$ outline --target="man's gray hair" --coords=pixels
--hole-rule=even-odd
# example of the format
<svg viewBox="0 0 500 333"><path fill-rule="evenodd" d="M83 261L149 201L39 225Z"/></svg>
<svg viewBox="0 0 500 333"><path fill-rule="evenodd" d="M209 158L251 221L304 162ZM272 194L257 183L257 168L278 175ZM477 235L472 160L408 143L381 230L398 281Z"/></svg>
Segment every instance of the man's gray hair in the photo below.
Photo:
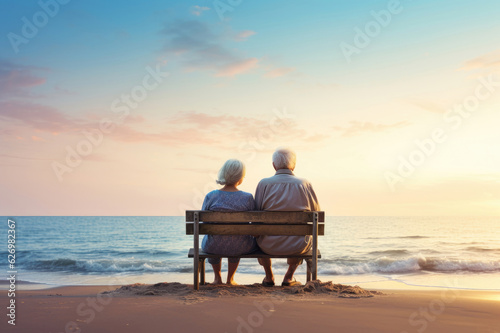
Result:
<svg viewBox="0 0 500 333"><path fill-rule="evenodd" d="M279 148L273 153L272 160L276 169L288 169L292 170L295 168L296 162L296 155L294 151L288 148Z"/></svg>
<svg viewBox="0 0 500 333"><path fill-rule="evenodd" d="M218 178L216 182L221 185L234 185L238 183L244 177L246 172L244 163L242 161L235 159L228 159L224 164L218 173Z"/></svg>

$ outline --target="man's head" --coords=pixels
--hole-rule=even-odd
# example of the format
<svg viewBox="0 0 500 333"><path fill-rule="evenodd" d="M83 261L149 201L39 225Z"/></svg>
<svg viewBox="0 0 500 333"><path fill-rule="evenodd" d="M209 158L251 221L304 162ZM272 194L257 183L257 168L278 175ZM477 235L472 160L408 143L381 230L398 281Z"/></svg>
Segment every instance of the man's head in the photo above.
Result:
<svg viewBox="0 0 500 333"><path fill-rule="evenodd" d="M294 170L296 163L296 155L294 151L288 148L278 148L273 154L272 159L275 170L284 169Z"/></svg>

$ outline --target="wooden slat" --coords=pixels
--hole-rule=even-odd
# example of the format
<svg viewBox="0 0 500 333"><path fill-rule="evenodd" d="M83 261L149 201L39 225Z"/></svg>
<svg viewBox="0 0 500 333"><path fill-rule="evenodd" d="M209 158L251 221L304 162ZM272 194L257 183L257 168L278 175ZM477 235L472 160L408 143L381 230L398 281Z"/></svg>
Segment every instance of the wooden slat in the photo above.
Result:
<svg viewBox="0 0 500 333"><path fill-rule="evenodd" d="M313 235L313 224L307 224L283 225L275 224L234 224L228 225L200 223L199 230L199 234L231 235L283 235L287 236L294 235ZM186 223L186 234L190 235L194 233L194 227L193 223ZM324 224L318 224L318 235L324 235Z"/></svg>
<svg viewBox="0 0 500 333"><path fill-rule="evenodd" d="M199 211L200 221L207 222L247 222L282 223L286 224L289 223L296 223L313 222L313 212L277 212L257 211L235 212L223 212ZM186 222L194 222L194 210L186 210ZM324 212L320 211L318 214L318 222L324 222Z"/></svg>
<svg viewBox="0 0 500 333"><path fill-rule="evenodd" d="M298 255L269 255L259 250L252 253L236 256L233 257L242 258L270 258L268 257L277 258L300 258L307 259L312 257L312 250L306 253ZM207 253L199 249L199 258L211 258L222 257L227 258L233 256L224 256L212 254ZM188 258L193 258L194 254L194 250L195 249L191 248L188 253ZM321 254L318 249L318 258L321 258Z"/></svg>

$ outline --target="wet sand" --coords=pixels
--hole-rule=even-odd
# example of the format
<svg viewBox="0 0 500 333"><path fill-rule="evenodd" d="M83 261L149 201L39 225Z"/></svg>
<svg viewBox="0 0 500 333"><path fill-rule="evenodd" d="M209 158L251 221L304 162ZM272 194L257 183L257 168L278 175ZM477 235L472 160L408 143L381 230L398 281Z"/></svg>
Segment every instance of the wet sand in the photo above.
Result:
<svg viewBox="0 0 500 333"><path fill-rule="evenodd" d="M8 325L7 308L9 300L5 291L0 295L0 304L4 312L0 328L1 332L93 332L245 332L320 332L477 332L500 333L500 293L495 292L448 289L427 291L395 290L372 291L352 286L316 282L300 287L282 287L266 288L257 284L238 286L202 286L199 291L193 291L191 285L176 283L161 283L154 285L137 284L124 286L80 286L18 291L16 295L16 326Z"/></svg>

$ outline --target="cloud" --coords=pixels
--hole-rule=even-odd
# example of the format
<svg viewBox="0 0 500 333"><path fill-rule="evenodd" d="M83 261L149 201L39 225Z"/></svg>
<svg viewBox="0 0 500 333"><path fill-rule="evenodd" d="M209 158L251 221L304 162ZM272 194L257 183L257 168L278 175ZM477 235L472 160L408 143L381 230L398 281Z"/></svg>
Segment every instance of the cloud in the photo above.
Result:
<svg viewBox="0 0 500 333"><path fill-rule="evenodd" d="M207 128L225 126L229 125L232 126L239 126L244 125L249 118L241 116L225 115L215 115L204 113L192 111L181 111L172 116L167 119L167 122L172 125L189 125L195 127L203 127ZM262 125L266 122L259 120L253 120L257 121L257 125Z"/></svg>
<svg viewBox="0 0 500 333"><path fill-rule="evenodd" d="M10 101L8 102L0 102L0 118L11 122L15 124L17 123L38 130L50 132L66 132L75 130L81 126L81 121L69 117L60 112L56 109L48 106L26 102Z"/></svg>
<svg viewBox="0 0 500 333"><path fill-rule="evenodd" d="M227 31L216 34L208 24L195 20L185 20L183 21L177 21L165 27L161 32L167 39L162 51L168 54L174 55L178 57L184 67L189 71L208 71L214 73L215 76L233 76L245 73L256 67L259 60L253 57L247 57L228 47L227 44L243 36L250 36L250 32L243 32L236 34Z"/></svg>
<svg viewBox="0 0 500 333"><path fill-rule="evenodd" d="M54 87L54 91L59 95L66 95L70 96L71 95L77 95L77 92L69 90L58 85L55 85Z"/></svg>
<svg viewBox="0 0 500 333"><path fill-rule="evenodd" d="M54 160L50 158L46 158L30 157L26 157L13 155L7 154L0 154L0 157L12 159L32 160L41 160L45 161L50 160Z"/></svg>
<svg viewBox="0 0 500 333"><path fill-rule="evenodd" d="M214 171L209 168L170 168L170 170L174 170L179 171L196 173L203 174L205 175L212 171ZM207 158L219 161L220 160L218 157L214 156L207 156Z"/></svg>
<svg viewBox="0 0 500 333"><path fill-rule="evenodd" d="M0 154L0 157L7 158L5 159L22 160L31 160L50 161L54 161L55 157L48 158L44 158L36 157L28 156L30 157L16 155L8 154ZM85 156L85 160L102 162L103 161L107 161L109 160L106 155L95 153Z"/></svg>
<svg viewBox="0 0 500 333"><path fill-rule="evenodd" d="M34 136L31 137L32 141L42 141L42 142L46 140L40 137L32 135Z"/></svg>
<svg viewBox="0 0 500 333"><path fill-rule="evenodd" d="M260 116L239 116L228 114L221 114L217 115L192 111L181 111L165 119L163 123L156 121L152 127L142 115L130 115L125 119L125 123L119 124L106 136L113 140L130 143L150 143L166 145L177 147L191 145L229 147L233 148L245 143L251 143L259 146L266 145L276 140L287 142L295 140L299 142L318 142L324 140L327 136L311 133L301 128L298 123L290 116L283 116L279 118L273 114L268 118ZM97 115L93 114L79 118L67 115L54 108L37 104L22 102L12 101L10 102L0 102L0 122L3 126L0 130L0 135L9 136L18 140L42 141L50 138L39 133L80 135L82 131L99 128L98 122L101 118ZM21 130L26 131L27 127L33 131L20 134Z"/></svg>
<svg viewBox="0 0 500 333"><path fill-rule="evenodd" d="M63 134L80 133L85 130L95 129L99 128L99 122L103 117L96 114L89 114L80 118L67 115L54 108L48 106L25 102L12 101L8 102L0 102L0 124L4 125L0 130L0 135L14 137L18 140L25 140L25 137L19 135L20 131L25 131L27 128L35 131L36 134L43 132L53 135ZM160 139L162 141L171 136L165 134L162 138L157 135L141 133L132 129L131 125L139 125L145 122L145 118L141 115L129 115L126 119L124 124L118 125L115 130L117 139L121 141L152 141ZM32 141L44 141L45 139L33 133L25 136ZM176 141L173 137L171 141Z"/></svg>
<svg viewBox="0 0 500 333"><path fill-rule="evenodd" d="M33 72L40 70L39 68L15 64L7 61L0 60L0 99L16 97L25 97L30 95L28 89L45 83L46 82L45 78L38 77Z"/></svg>
<svg viewBox="0 0 500 333"><path fill-rule="evenodd" d="M256 32L249 30L245 30L238 33L234 36L234 40L237 41L244 41L249 37L256 34Z"/></svg>
<svg viewBox="0 0 500 333"><path fill-rule="evenodd" d="M268 70L264 76L266 77L273 78L279 77L287 74L295 70L293 69L295 68L284 67L280 67L282 68L271 69L273 70Z"/></svg>
<svg viewBox="0 0 500 333"><path fill-rule="evenodd" d="M490 71L500 71L500 50L495 50L495 51L488 53L474 59L468 61L458 70L468 70L466 71L477 69L484 69Z"/></svg>
<svg viewBox="0 0 500 333"><path fill-rule="evenodd" d="M321 134L314 134L309 136L308 136L303 139L303 141L313 143L321 142L322 141L329 138L330 137L329 135Z"/></svg>
<svg viewBox="0 0 500 333"><path fill-rule="evenodd" d="M247 143L261 147L270 144L275 140L283 142L289 142L295 140L302 142L318 142L327 138L327 136L311 134L300 128L298 124L294 119L286 118L281 122L272 116L268 119L261 117L235 116L227 114L215 115L206 113L190 111L182 111L166 119L159 132L145 132L127 125L120 126L112 134L116 140L127 142L167 144L173 146L200 145L208 145L231 148Z"/></svg>
<svg viewBox="0 0 500 333"><path fill-rule="evenodd" d="M143 123L147 120L141 115L128 115L126 119L126 121L128 124L135 123Z"/></svg>
<svg viewBox="0 0 500 333"><path fill-rule="evenodd" d="M447 110L446 108L441 105L440 104L429 101L423 100L416 100L412 99L408 101L409 103L423 109L433 113L444 114Z"/></svg>
<svg viewBox="0 0 500 333"><path fill-rule="evenodd" d="M190 8L190 13L193 15L197 16L201 16L204 11L210 10L210 8L208 7L201 6L195 5Z"/></svg>
<svg viewBox="0 0 500 333"><path fill-rule="evenodd" d="M346 137L369 132L382 132L393 129L397 128L401 128L410 125L411 123L407 121L403 121L388 125L384 124L378 124L370 122L350 121L348 127L334 126L333 127L334 130L342 132L341 136Z"/></svg>
<svg viewBox="0 0 500 333"><path fill-rule="evenodd" d="M250 59L243 60L235 63L229 64L223 67L217 72L216 76L220 77L223 76L228 76L230 77L247 72L252 69L256 67L258 63L258 59L254 58L250 58Z"/></svg>

